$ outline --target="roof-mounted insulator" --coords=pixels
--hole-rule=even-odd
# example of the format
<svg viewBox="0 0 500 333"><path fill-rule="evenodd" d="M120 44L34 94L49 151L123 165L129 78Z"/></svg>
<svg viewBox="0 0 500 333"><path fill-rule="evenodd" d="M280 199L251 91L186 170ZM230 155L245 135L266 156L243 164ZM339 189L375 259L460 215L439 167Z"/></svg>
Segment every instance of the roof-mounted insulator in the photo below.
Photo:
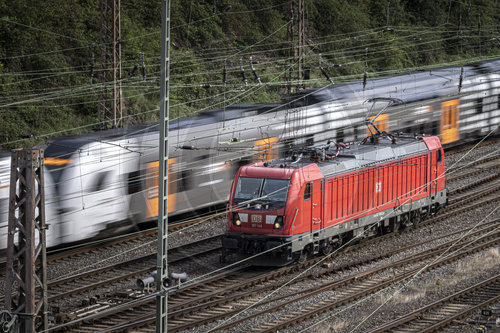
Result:
<svg viewBox="0 0 500 333"><path fill-rule="evenodd" d="M245 86L248 86L248 83L246 78L245 73L242 62L242 59L240 59L240 73L242 77L242 79L245 84Z"/></svg>
<svg viewBox="0 0 500 333"><path fill-rule="evenodd" d="M464 69L462 65L461 70L461 71L459 79L458 91L460 94L462 87L463 79Z"/></svg>
<svg viewBox="0 0 500 333"><path fill-rule="evenodd" d="M250 57L250 63L251 69L255 79L258 83L259 85L263 84L261 82L261 80L256 71L253 65L252 57Z"/></svg>

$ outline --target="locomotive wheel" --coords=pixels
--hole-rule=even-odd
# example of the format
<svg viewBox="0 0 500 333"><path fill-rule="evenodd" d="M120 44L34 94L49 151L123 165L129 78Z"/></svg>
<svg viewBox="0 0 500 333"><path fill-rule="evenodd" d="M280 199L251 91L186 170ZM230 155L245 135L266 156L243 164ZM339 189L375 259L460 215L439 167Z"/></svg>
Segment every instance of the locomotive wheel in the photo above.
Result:
<svg viewBox="0 0 500 333"><path fill-rule="evenodd" d="M382 225L381 228L382 235L383 234L387 234L392 232L393 230L393 226L390 222L387 226Z"/></svg>
<svg viewBox="0 0 500 333"><path fill-rule="evenodd" d="M397 232L401 229L402 225L402 222L397 220L396 220L393 225L393 232Z"/></svg>
<svg viewBox="0 0 500 333"><path fill-rule="evenodd" d="M305 263L309 258L309 253L305 248L301 253L299 257L298 258L297 262L300 264Z"/></svg>
<svg viewBox="0 0 500 333"><path fill-rule="evenodd" d="M333 249L333 248L332 244L328 242L326 245L321 248L321 252L323 255L327 255L331 253Z"/></svg>
<svg viewBox="0 0 500 333"><path fill-rule="evenodd" d="M411 213L411 221L413 224L417 224L421 222L421 214L420 210L415 210L415 211Z"/></svg>

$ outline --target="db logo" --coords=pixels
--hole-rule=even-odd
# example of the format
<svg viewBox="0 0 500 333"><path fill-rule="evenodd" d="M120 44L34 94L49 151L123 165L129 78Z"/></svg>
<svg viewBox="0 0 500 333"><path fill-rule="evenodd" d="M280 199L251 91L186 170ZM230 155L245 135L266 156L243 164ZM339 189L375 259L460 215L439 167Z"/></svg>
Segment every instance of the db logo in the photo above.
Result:
<svg viewBox="0 0 500 333"><path fill-rule="evenodd" d="M376 193L380 193L382 188L381 183L379 182L377 182L375 188Z"/></svg>

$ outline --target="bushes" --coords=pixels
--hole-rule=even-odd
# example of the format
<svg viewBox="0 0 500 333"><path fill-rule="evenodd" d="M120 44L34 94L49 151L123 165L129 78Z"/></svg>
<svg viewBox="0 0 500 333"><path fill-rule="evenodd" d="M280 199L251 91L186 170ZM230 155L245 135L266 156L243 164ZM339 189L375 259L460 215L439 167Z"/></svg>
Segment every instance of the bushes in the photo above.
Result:
<svg viewBox="0 0 500 333"><path fill-rule="evenodd" d="M26 146L26 142L11 143L30 132L35 136L98 121L97 105L99 86L98 78L100 59L99 39L100 31L100 0L80 0L33 2L25 0L9 0L0 4L0 94L0 147ZM318 54L322 54L323 64L336 82L361 78L367 63L371 78L385 71L397 72L416 67L499 54L498 34L499 19L495 0L478 0L466 2L439 2L428 0L306 0L306 33L305 66L312 68L308 87L328 84L318 69ZM259 103L279 101L287 70L290 45L286 38L290 12L289 3L281 0L172 0L171 45L171 118L185 116L206 108L216 108L233 103ZM161 1L121 1L122 50L122 78L125 114L131 116L124 123L129 125L156 120L159 101ZM134 78L130 75L140 52L144 52L147 75L144 81L140 72ZM250 67L250 55L264 86L255 86ZM239 67L241 58L249 86L243 85ZM226 88L222 82L224 60L227 66ZM341 68L328 67L337 63L344 64ZM94 76L90 85L92 64ZM212 88L202 88L207 82ZM392 29L384 29L388 22ZM42 142L42 138L29 143Z"/></svg>

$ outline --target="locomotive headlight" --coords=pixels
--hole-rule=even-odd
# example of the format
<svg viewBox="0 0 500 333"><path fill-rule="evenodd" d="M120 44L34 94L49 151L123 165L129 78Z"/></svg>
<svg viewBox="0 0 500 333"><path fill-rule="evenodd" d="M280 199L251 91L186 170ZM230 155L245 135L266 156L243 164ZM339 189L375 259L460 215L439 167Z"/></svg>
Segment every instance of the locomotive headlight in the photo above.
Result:
<svg viewBox="0 0 500 333"><path fill-rule="evenodd" d="M274 229L281 229L283 225L283 216L277 216L274 223Z"/></svg>
<svg viewBox="0 0 500 333"><path fill-rule="evenodd" d="M241 226L241 220L238 213L234 213L233 216L233 224L236 226Z"/></svg>

